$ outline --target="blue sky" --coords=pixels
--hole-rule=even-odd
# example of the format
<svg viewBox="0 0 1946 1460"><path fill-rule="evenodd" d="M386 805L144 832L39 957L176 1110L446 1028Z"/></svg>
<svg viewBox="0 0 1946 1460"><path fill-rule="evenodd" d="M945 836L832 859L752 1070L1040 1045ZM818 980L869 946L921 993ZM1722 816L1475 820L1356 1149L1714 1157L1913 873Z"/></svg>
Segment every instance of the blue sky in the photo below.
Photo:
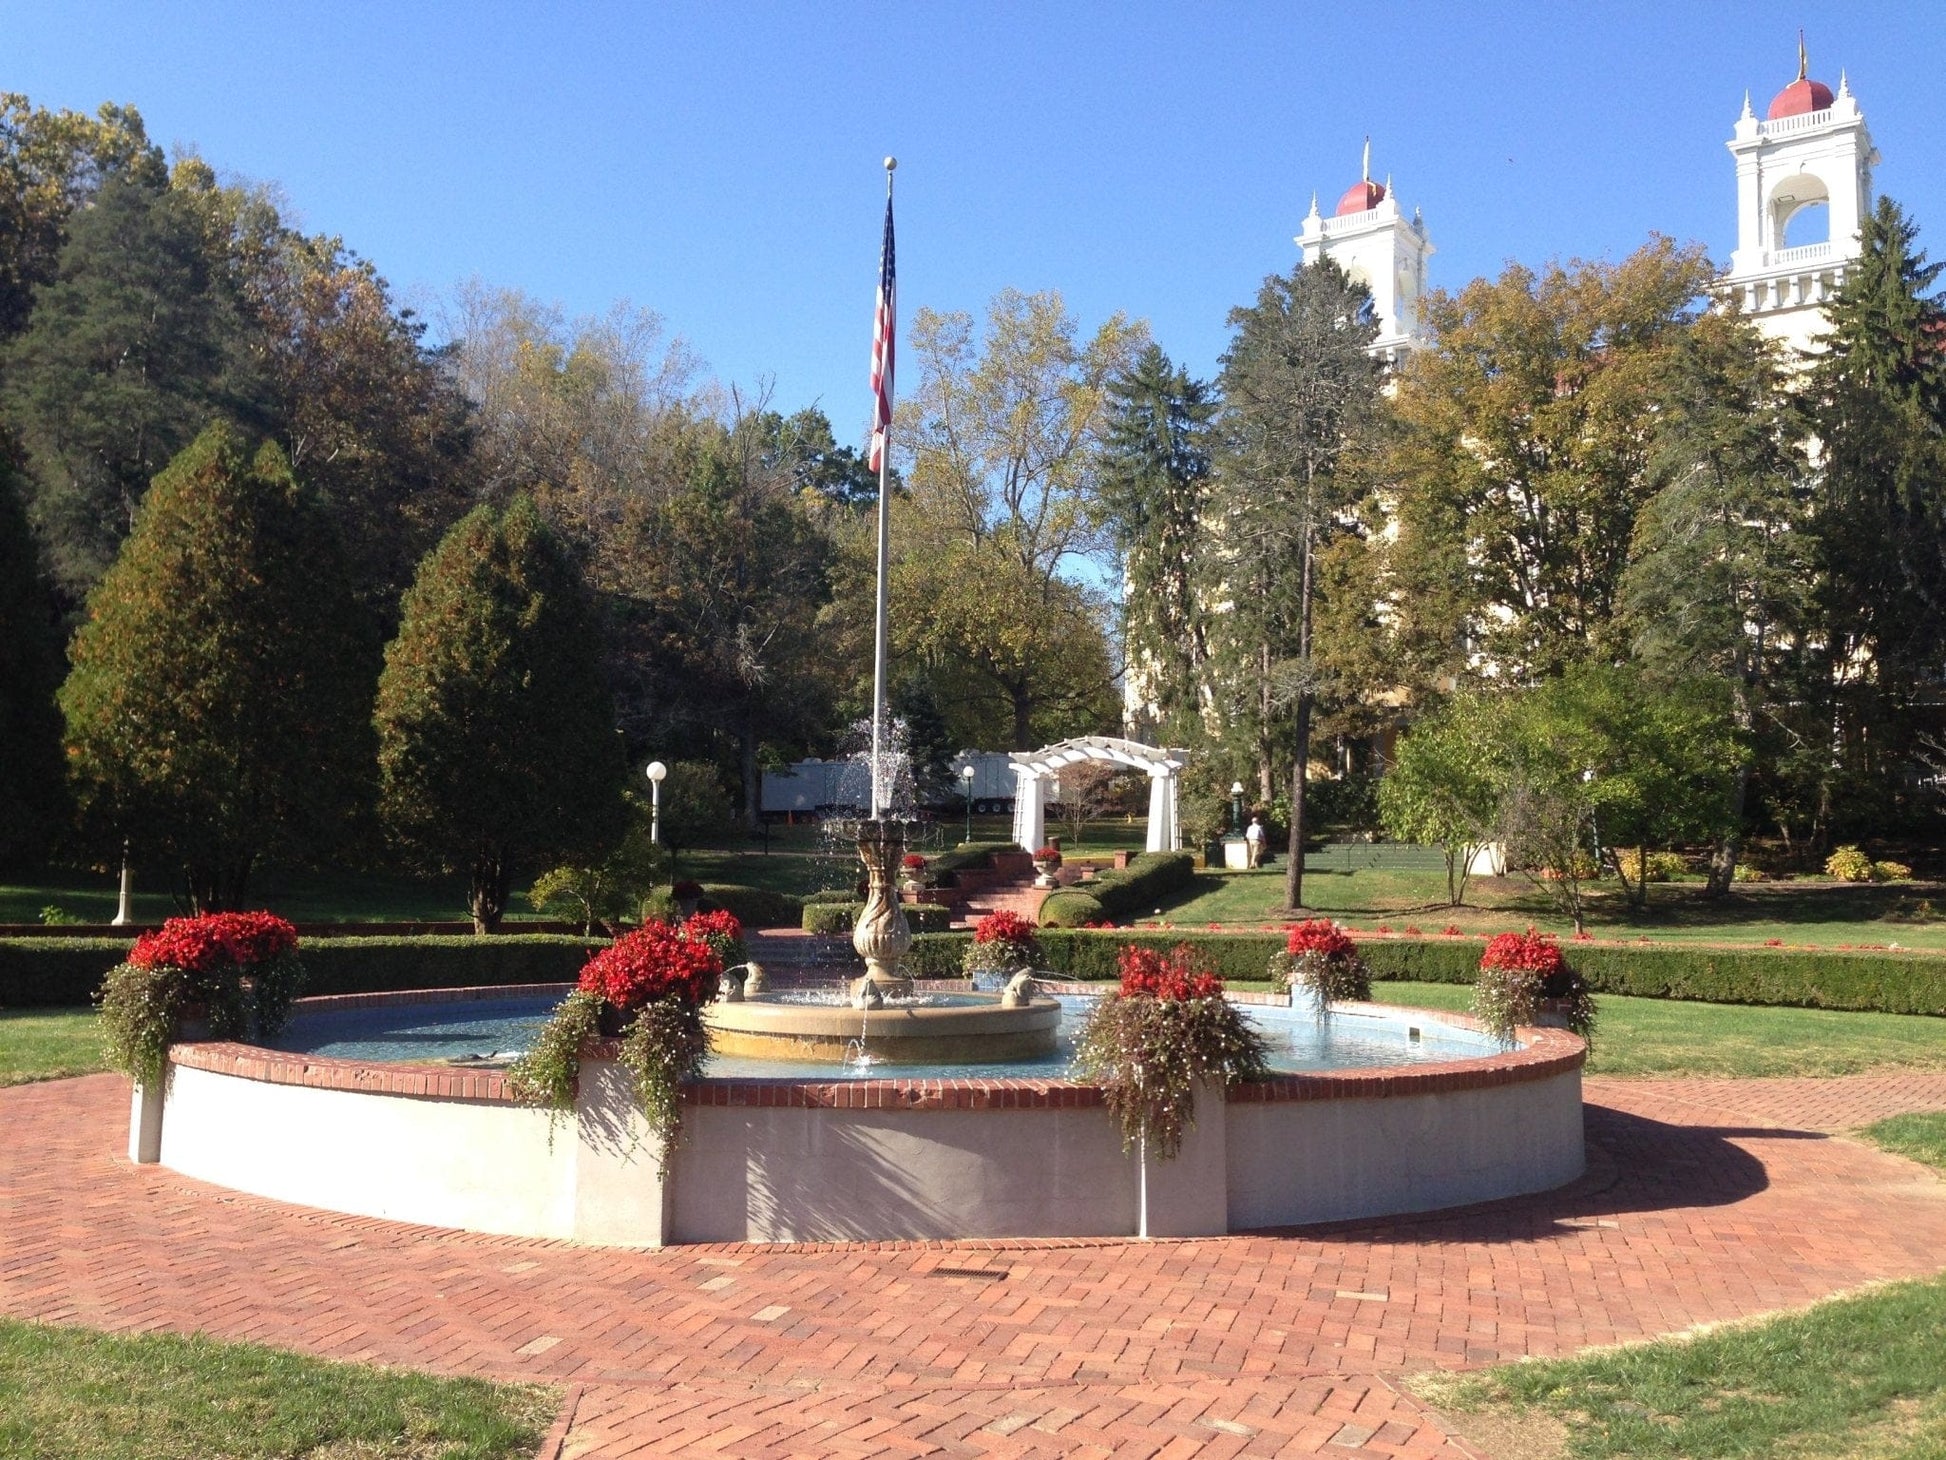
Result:
<svg viewBox="0 0 1946 1460"><path fill-rule="evenodd" d="M147 3L0 0L0 85L48 106L90 109L107 98L136 104L160 143L193 147L220 169L280 183L310 229L337 233L422 304L472 275L589 313L624 297L659 311L722 379L748 387L769 376L781 408L821 402L844 440L861 438L885 152L898 154L901 307L978 309L1000 287L1058 288L1088 325L1119 309L1148 320L1166 350L1207 374L1224 346L1224 314L1296 257L1292 242L1314 189L1329 203L1357 177L1363 136L1404 206L1422 209L1437 247L1432 279L1451 288L1512 258L1623 255L1654 230L1703 242L1725 260L1735 240L1729 133L1747 87L1759 108L1795 74L1796 27L1807 25L1813 75L1834 85L1845 67L1884 158L1878 183L1916 214L1935 255L1946 253L1939 77L1946 72L1946 30L1931 4L1511 4L1491 6L1257 4L689 4Z"/></svg>

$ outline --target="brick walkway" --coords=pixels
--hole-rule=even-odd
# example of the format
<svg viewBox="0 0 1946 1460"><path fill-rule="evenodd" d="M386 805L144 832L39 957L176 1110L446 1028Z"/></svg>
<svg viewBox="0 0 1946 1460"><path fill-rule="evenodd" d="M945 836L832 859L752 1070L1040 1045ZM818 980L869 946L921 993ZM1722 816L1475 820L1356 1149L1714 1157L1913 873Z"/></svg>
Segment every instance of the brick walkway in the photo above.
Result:
<svg viewBox="0 0 1946 1460"><path fill-rule="evenodd" d="M1445 1215L1204 1241L684 1248L639 1253L476 1236L324 1214L231 1194L120 1158L126 1085L105 1076L0 1090L0 1313L121 1330L194 1329L350 1359L574 1385L563 1456L1307 1456L1457 1460L1480 1456L1394 1387L1405 1373L1564 1352L1797 1305L1872 1281L1934 1272L1946 1258L1946 1184L1920 1168L1826 1134L1898 1110L1946 1107L1946 1075L1818 1081L1589 1081L1590 1176L1564 1192Z"/></svg>

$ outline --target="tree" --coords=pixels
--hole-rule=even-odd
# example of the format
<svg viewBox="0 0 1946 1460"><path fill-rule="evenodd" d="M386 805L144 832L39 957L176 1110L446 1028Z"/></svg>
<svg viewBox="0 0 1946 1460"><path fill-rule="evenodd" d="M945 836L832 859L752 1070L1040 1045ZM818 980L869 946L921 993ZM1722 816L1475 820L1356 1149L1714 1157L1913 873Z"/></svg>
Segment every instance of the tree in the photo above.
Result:
<svg viewBox="0 0 1946 1460"><path fill-rule="evenodd" d="M1221 428L1225 449L1213 502L1214 529L1221 543L1211 570L1220 575L1223 656L1233 706L1251 726L1269 800L1268 767L1279 750L1290 756L1291 807L1287 897L1290 907L1301 907L1306 817L1305 797L1313 716L1321 686L1312 650L1319 550L1340 526L1340 512L1355 492L1339 468L1348 446L1356 450L1379 405L1380 372L1369 348L1378 331L1369 291L1327 258L1263 282L1255 303L1230 312L1234 338L1223 359Z"/></svg>
<svg viewBox="0 0 1946 1460"><path fill-rule="evenodd" d="M1510 858L1574 920L1577 932L1585 925L1581 886L1598 856L1620 878L1627 902L1638 909L1647 900L1647 852L1687 838L1722 835L1740 750L1731 723L1722 682L1697 679L1657 685L1637 667L1579 665L1545 684L1505 698L1499 730L1506 759L1499 820ZM1643 853L1637 878L1627 876L1619 848L1637 848Z"/></svg>
<svg viewBox="0 0 1946 1460"><path fill-rule="evenodd" d="M1917 228L1892 199L1882 198L1861 231L1862 252L1830 305L1830 328L1809 374L1809 424L1821 444L1815 526L1821 571L1821 619L1835 738L1831 755L1882 784L1909 760L1921 700L1937 694L1941 671L1939 645L1946 636L1946 349L1946 312L1934 290L1943 267L1916 249Z"/></svg>
<svg viewBox="0 0 1946 1460"><path fill-rule="evenodd" d="M610 695L602 677L599 633L589 593L565 544L545 525L533 500L518 494L503 513L481 505L452 528L423 563L406 597L398 635L386 649L376 709L382 816L396 837L434 867L468 872L475 931L491 932L501 921L517 867L588 857L612 841L621 827L624 762Z"/></svg>
<svg viewBox="0 0 1946 1460"><path fill-rule="evenodd" d="M1115 764L1093 761L1081 761L1064 766L1059 773L1057 787L1058 815L1072 841L1079 843L1083 839L1089 824L1107 814L1114 804L1116 783L1121 779L1124 768Z"/></svg>
<svg viewBox="0 0 1946 1460"><path fill-rule="evenodd" d="M729 802L715 768L704 762L679 760L671 763L660 790L660 845L668 850L672 872L679 864L681 853L701 846L722 835L735 823Z"/></svg>
<svg viewBox="0 0 1946 1460"><path fill-rule="evenodd" d="M1449 906L1461 907L1476 853L1492 841L1505 778L1501 764L1498 705L1473 691L1462 691L1418 720L1399 743L1395 758L1378 783L1380 811L1386 832L1397 840L1441 846L1445 857Z"/></svg>
<svg viewBox="0 0 1946 1460"><path fill-rule="evenodd" d="M1510 264L1497 280L1477 280L1455 295L1433 294L1426 305L1433 343L1410 357L1401 374L1393 408L1398 424L1382 467L1395 508L1385 573L1394 635L1422 659L1421 674L1483 672L1509 683L1535 683L1592 651L1616 652L1615 611L1637 514L1654 490L1647 457L1669 357L1704 300L1712 269L1702 251L1657 238L1619 264L1577 261L1536 271Z"/></svg>
<svg viewBox="0 0 1946 1460"><path fill-rule="evenodd" d="M213 418L227 413L249 394L234 303L207 264L198 219L180 197L146 181L115 176L102 187L94 203L72 220L55 279L38 292L30 325L0 356L6 412L24 446L35 486L31 509L59 587L77 603L111 563L151 479Z"/></svg>
<svg viewBox="0 0 1946 1460"><path fill-rule="evenodd" d="M962 731L962 744L990 744L996 737L1021 750L1058 728L1099 729L1101 716L1112 716L1113 671L1094 596L1075 577L1105 544L1100 519L1101 449L1110 380L1126 369L1147 339L1144 328L1115 315L1084 341L1059 294L1006 291L991 301L981 337L969 316L920 310L913 320L911 354L918 362L920 386L899 419L911 423L894 440L909 457L908 494L899 505L894 532L897 650L927 676L947 721ZM867 561L863 534L854 539L853 574Z"/></svg>
<svg viewBox="0 0 1946 1460"><path fill-rule="evenodd" d="M134 528L90 599L60 699L83 806L104 831L179 864L188 900L198 911L236 906L258 861L273 853L309 858L330 847L369 802L370 696L377 647L352 601L341 548L317 498L295 479L281 451L267 443L253 454L237 431L221 424L210 427L157 478L137 512Z"/></svg>
<svg viewBox="0 0 1946 1460"><path fill-rule="evenodd" d="M1666 676L1716 675L1729 687L1734 724L1743 739L1789 733L1794 665L1804 652L1815 590L1806 472L1795 416L1776 351L1746 322L1732 315L1710 315L1694 324L1676 349L1660 404L1650 464L1657 490L1636 520L1633 558L1622 579L1619 610L1639 662ZM1728 892L1740 853L1751 762L1741 757L1707 885L1710 896Z"/></svg>
<svg viewBox="0 0 1946 1460"><path fill-rule="evenodd" d="M104 103L93 118L71 111L50 112L34 106L25 95L0 92L0 340L18 333L26 325L35 290L53 280L70 216L90 202L105 178L118 177L159 187L167 173L161 150L148 141L142 118L133 108Z"/></svg>
<svg viewBox="0 0 1946 1460"><path fill-rule="evenodd" d="M0 767L0 866L13 865L42 853L63 818L65 781L61 718L55 698L61 679L61 653L56 631L57 616L40 568L12 469L0 458Z"/></svg>
<svg viewBox="0 0 1946 1460"><path fill-rule="evenodd" d="M1173 363L1152 343L1129 370L1110 381L1111 408L1105 430L1100 513L1114 536L1121 560L1127 671L1170 743L1183 742L1200 723L1204 670L1210 654L1198 567L1212 471L1209 426L1216 407L1209 387Z"/></svg>

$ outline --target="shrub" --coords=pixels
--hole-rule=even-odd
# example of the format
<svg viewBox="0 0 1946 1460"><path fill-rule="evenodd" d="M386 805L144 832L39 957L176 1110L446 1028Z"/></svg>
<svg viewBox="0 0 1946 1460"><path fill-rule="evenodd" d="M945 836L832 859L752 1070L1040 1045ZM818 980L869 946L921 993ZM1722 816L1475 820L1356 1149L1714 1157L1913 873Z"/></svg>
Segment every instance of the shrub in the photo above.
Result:
<svg viewBox="0 0 1946 1460"><path fill-rule="evenodd" d="M1646 880L1644 874L1644 856L1641 848L1625 848L1617 851L1615 855L1622 877L1629 882L1639 884L1644 881L1658 883L1669 881L1684 874L1688 865L1680 854L1666 851L1650 852L1646 858Z"/></svg>
<svg viewBox="0 0 1946 1460"><path fill-rule="evenodd" d="M803 906L824 905L839 905L852 904L858 902L858 895L854 889L827 889L811 893L802 899Z"/></svg>
<svg viewBox="0 0 1946 1460"><path fill-rule="evenodd" d="M1732 872L1732 881L1743 883L1761 883L1771 880L1768 873L1745 862L1738 861Z"/></svg>
<svg viewBox="0 0 1946 1460"><path fill-rule="evenodd" d="M1105 871L1089 884L1087 894L1096 903L1089 916L1072 917L1068 910L1079 905L1055 901L1068 893L1052 893L1043 905L1041 920L1044 926L1056 926L1049 920L1047 904L1056 903L1055 913L1064 919L1064 925L1076 925L1083 922L1130 917L1150 910L1193 882L1196 873L1192 855L1182 852L1146 853L1131 859L1126 869Z"/></svg>
<svg viewBox="0 0 1946 1460"><path fill-rule="evenodd" d="M801 925L805 931L820 934L851 933L866 905L861 901L853 900L845 903L822 903L805 905L801 914ZM916 904L903 907L908 926L915 932L945 932L951 925L951 910L945 907L928 904Z"/></svg>
<svg viewBox="0 0 1946 1460"><path fill-rule="evenodd" d="M74 926L84 924L86 920L59 904L47 904L40 910L39 919L43 926Z"/></svg>
<svg viewBox="0 0 1946 1460"><path fill-rule="evenodd" d="M1023 850L1017 843L1009 842L978 842L966 843L935 856L932 860L932 869L937 874L948 874L964 869L981 869L989 866L991 854L998 852L1019 852Z"/></svg>
<svg viewBox="0 0 1946 1460"><path fill-rule="evenodd" d="M1267 969L1272 980L1287 990L1309 989L1318 1015L1327 1015L1333 1002L1365 1001L1370 995L1370 975L1351 938L1327 918L1304 921L1289 930L1285 948L1272 956Z"/></svg>
<svg viewBox="0 0 1946 1460"><path fill-rule="evenodd" d="M1050 893L1041 905L1038 915L1041 926L1052 928L1078 928L1103 920L1105 911L1099 899L1091 893L1077 889L1064 889Z"/></svg>
<svg viewBox="0 0 1946 1460"><path fill-rule="evenodd" d="M683 923L681 931L684 938L706 944L716 956L721 966L726 969L744 963L748 957L742 925L736 916L725 908L715 908L707 911L699 910Z"/></svg>
<svg viewBox="0 0 1946 1460"><path fill-rule="evenodd" d="M1593 1001L1585 982L1567 965L1557 941L1538 935L1530 928L1525 934L1504 933L1490 940L1481 958L1472 1009L1483 1025L1500 1039L1511 1044L1516 1027L1536 1024L1545 1002L1555 1004L1567 1027L1586 1038L1592 1036L1596 1016Z"/></svg>
<svg viewBox="0 0 1946 1460"><path fill-rule="evenodd" d="M699 890L693 899L699 912L722 910L734 914L744 926L760 928L798 926L803 916L804 899L772 890L735 884L693 883ZM642 902L642 920L681 921L682 913L673 889L663 888L650 893ZM850 900L850 894L840 894Z"/></svg>
<svg viewBox="0 0 1946 1460"><path fill-rule="evenodd" d="M1095 1002L1077 1042L1076 1072L1101 1086L1106 1104L1121 1126L1126 1148L1139 1142L1159 1159L1173 1159L1194 1116L1195 1087L1199 1082L1259 1079L1267 1073L1267 1050L1261 1037L1223 996L1223 983L1185 942L1168 951L1128 944L1120 954L1121 988Z"/></svg>
<svg viewBox="0 0 1946 1460"><path fill-rule="evenodd" d="M1873 881L1911 881L1912 873L1909 865L1888 861L1873 862L1872 871Z"/></svg>
<svg viewBox="0 0 1946 1460"><path fill-rule="evenodd" d="M215 914L168 920L160 930L138 937L125 962L109 972L100 995L101 1019L109 1064L144 1085L159 1087L166 1075L168 1044L180 1035L183 1021L200 1007L215 1038L276 1035L288 1020L291 1002L304 978L294 926L273 914L260 912Z"/></svg>
<svg viewBox="0 0 1946 1460"><path fill-rule="evenodd" d="M1864 883L1873 880L1874 864L1856 845L1846 845L1838 848L1828 857L1824 865L1825 875L1841 881L1855 883Z"/></svg>
<svg viewBox="0 0 1946 1460"><path fill-rule="evenodd" d="M1033 925L1018 914L1002 910L986 915L975 927L972 939L966 946L962 967L968 977L983 973L1010 973L1019 969L1039 966L1040 950Z"/></svg>

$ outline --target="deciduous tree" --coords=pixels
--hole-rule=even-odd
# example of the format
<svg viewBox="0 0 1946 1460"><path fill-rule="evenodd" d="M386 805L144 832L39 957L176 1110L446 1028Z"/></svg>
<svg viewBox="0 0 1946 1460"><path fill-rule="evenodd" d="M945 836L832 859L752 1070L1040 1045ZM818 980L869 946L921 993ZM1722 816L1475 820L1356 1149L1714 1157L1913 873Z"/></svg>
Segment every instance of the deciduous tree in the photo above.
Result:
<svg viewBox="0 0 1946 1460"><path fill-rule="evenodd" d="M0 865L11 866L45 851L64 814L65 771L62 750L62 720L55 701L63 669L53 601L42 574L12 468L0 457L0 768Z"/></svg>

